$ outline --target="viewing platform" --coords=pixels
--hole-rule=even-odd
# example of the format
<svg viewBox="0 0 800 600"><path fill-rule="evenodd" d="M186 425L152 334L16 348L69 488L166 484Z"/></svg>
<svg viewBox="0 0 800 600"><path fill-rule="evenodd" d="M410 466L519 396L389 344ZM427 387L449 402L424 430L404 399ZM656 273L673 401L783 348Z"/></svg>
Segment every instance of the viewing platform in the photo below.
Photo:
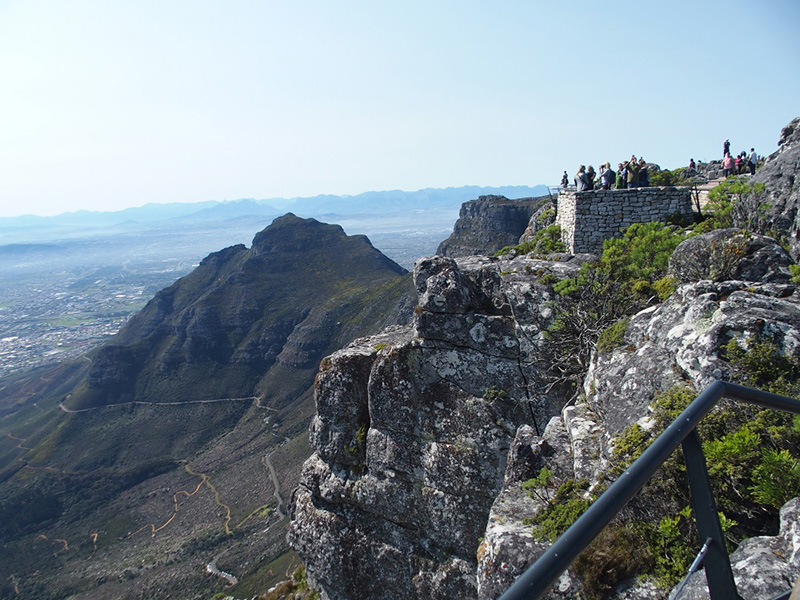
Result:
<svg viewBox="0 0 800 600"><path fill-rule="evenodd" d="M649 187L618 190L594 190L588 191L560 190L558 195L556 224L561 227L561 238L571 253L601 253L604 240L619 237L623 229L635 223L663 221L680 216L691 222L694 218L691 187Z"/></svg>

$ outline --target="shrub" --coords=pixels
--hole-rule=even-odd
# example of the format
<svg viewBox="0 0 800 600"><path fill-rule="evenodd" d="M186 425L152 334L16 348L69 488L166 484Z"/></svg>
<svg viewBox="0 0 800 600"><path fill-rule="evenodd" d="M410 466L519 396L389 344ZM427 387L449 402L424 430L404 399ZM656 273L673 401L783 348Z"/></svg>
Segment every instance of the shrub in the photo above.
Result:
<svg viewBox="0 0 800 600"><path fill-rule="evenodd" d="M554 283L553 288L559 295L558 301L554 303L556 316L551 323L544 325L548 341L547 349L550 368L549 377L557 383L570 385L575 391L588 366L590 357L602 332L621 318L632 314L665 297L674 290L674 282L664 279L670 255L684 236L679 228L654 222L645 224L636 224L624 230L622 238L605 241L602 255L597 262L583 264L577 275Z"/></svg>
<svg viewBox="0 0 800 600"><path fill-rule="evenodd" d="M626 317L608 327L599 335L597 343L597 350L602 354L608 353L624 344L624 335L630 318Z"/></svg>
<svg viewBox="0 0 800 600"><path fill-rule="evenodd" d="M540 470L539 474L535 477L527 480L521 484L522 489L527 492L530 497L537 499L544 503L549 502L552 498L551 492L553 471L545 467Z"/></svg>
<svg viewBox="0 0 800 600"><path fill-rule="evenodd" d="M748 490L756 501L778 510L790 499L800 495L800 460L787 449L768 449L763 452L760 463L756 467L753 473L753 483Z"/></svg>
<svg viewBox="0 0 800 600"><path fill-rule="evenodd" d="M737 177L725 181L709 191L706 213L710 215L693 229L697 233L705 233L713 230L734 227L745 229L754 233L767 234L770 225L766 213L769 205L766 201L765 186L760 183L750 183Z"/></svg>
<svg viewBox="0 0 800 600"><path fill-rule="evenodd" d="M508 395L506 391L498 388L494 385L486 389L483 395L483 399L489 402L495 402L500 401L506 399Z"/></svg>
<svg viewBox="0 0 800 600"><path fill-rule="evenodd" d="M613 590L617 583L631 577L644 570L649 570L653 560L652 555L641 532L619 523L613 523L606 527L578 558L573 562L573 569L581 581L587 600L600 600L609 592Z"/></svg>
<svg viewBox="0 0 800 600"><path fill-rule="evenodd" d="M581 516L591 504L592 499L587 498L588 480L569 480L559 486L554 495L545 508L540 511L528 522L533 525L532 534L535 539L542 541L554 541Z"/></svg>
<svg viewBox="0 0 800 600"><path fill-rule="evenodd" d="M682 167L672 170L662 170L655 172L650 175L650 186L670 186L681 185L684 181L685 183L687 167Z"/></svg>

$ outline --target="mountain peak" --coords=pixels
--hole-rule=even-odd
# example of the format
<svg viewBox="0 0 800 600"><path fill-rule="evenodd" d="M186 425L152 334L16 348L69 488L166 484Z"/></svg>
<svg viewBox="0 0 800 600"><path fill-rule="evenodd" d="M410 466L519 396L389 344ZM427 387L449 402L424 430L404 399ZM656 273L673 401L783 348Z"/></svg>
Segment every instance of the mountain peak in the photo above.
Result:
<svg viewBox="0 0 800 600"><path fill-rule="evenodd" d="M341 242L348 237L341 226L322 223L312 218L299 218L291 212L277 218L266 228L255 235L252 246L253 254L258 255L274 252L280 252L305 251L321 244Z"/></svg>

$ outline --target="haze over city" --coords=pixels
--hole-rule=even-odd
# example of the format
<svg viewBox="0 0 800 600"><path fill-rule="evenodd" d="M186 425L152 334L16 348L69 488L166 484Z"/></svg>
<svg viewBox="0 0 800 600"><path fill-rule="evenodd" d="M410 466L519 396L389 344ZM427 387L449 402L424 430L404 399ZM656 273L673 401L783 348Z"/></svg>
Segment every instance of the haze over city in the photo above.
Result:
<svg viewBox="0 0 800 600"><path fill-rule="evenodd" d="M503 2L300 2L128 2L12 0L0 3L0 74L5 92L0 96L0 217L27 214L51 215L73 210L114 210L150 203L346 194L377 190L478 185L529 185L558 183L563 169L573 174L578 164L620 160L634 153L668 168L720 157L723 140L730 137L734 151L774 152L779 129L797 115L800 82L793 76L800 51L800 5L794 0L761 3L732 1L620 4Z"/></svg>

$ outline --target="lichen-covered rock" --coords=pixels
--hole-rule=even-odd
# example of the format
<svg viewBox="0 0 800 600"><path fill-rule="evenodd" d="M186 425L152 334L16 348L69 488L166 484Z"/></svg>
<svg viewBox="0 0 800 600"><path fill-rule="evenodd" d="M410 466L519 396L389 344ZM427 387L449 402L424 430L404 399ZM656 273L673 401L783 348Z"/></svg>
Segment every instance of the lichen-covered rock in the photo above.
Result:
<svg viewBox="0 0 800 600"><path fill-rule="evenodd" d="M541 276L567 277L576 274L579 263L541 261L525 257L506 259L436 257L419 261L414 271L419 303L412 326L357 341L324 360L315 385L317 408L310 435L315 454L306 464L295 500L290 542L306 564L309 579L326 599L377 597L390 599L475 598L477 557L491 507L502 486L510 447L520 424L533 434L542 430L562 402L555 391L538 388L545 341L541 328L552 320L554 298L550 286L540 283ZM513 460L518 478L535 469L535 458L525 458L524 444L518 443ZM550 452L544 443L535 452ZM522 464L533 459L527 470Z"/></svg>
<svg viewBox="0 0 800 600"><path fill-rule="evenodd" d="M739 229L723 229L692 237L682 242L671 255L669 265L669 274L683 283L708 279L713 281L736 280L778 283L787 283L790 277L789 266L794 262L785 250L772 238L743 232Z"/></svg>
<svg viewBox="0 0 800 600"><path fill-rule="evenodd" d="M795 498L784 505L780 512L780 529L777 536L766 536L750 538L742 542L735 552L730 556L732 570L739 595L745 600L761 600L791 590L800 574L800 498ZM680 596L680 600L706 600L710 599L704 571L700 570L692 576Z"/></svg>
<svg viewBox="0 0 800 600"><path fill-rule="evenodd" d="M800 356L800 296L794 285L735 281L718 282L702 281L683 285L663 304L640 312L629 321L622 346L606 354L595 354L584 382L585 401L565 408L560 417L550 423L543 438L518 435L514 445L527 444L536 458L528 472L545 465L561 479L587 477L595 482L600 479L612 450L611 439L633 423L648 425L649 407L657 394L677 385L687 386L699 391L714 380L728 377L730 366L721 356L721 348L732 339L743 346L759 336L768 336L783 354ZM535 542L525 521L536 514L542 504L522 490L519 477L506 477L502 491L493 505L482 547L481 560L478 566L479 598L489 600L508 587L547 547ZM664 598L667 593L643 582L624 582L612 597L633 599ZM550 598L566 598L581 588L574 576L564 576ZM534 448L548 447L550 452L535 454ZM526 456L518 448L516 456Z"/></svg>
<svg viewBox="0 0 800 600"><path fill-rule="evenodd" d="M769 222L771 227L785 236L791 248L791 254L796 260L800 255L800 186L796 181L800 174L800 118L795 118L782 130L779 142L779 149L767 158L763 167L758 170L752 180L755 183L763 183L766 187L766 210L764 215Z"/></svg>
<svg viewBox="0 0 800 600"><path fill-rule="evenodd" d="M713 282L705 281L681 286L664 304L639 313L630 320L625 336L625 345L608 354L596 354L586 382L587 402L601 416L608 435L615 435L647 414L647 406L657 393L678 385L685 385L700 391L714 380L730 378L730 367L720 356L722 347L733 338L744 347L752 340L765 336L771 339L782 353L796 357L800 351L800 298L794 285L749 283L740 281Z"/></svg>
<svg viewBox="0 0 800 600"><path fill-rule="evenodd" d="M497 598L549 547L548 543L537 540L532 535L532 526L528 523L543 507L547 498L546 492L539 496L530 494L520 486L527 479L537 476L542 468L547 467L559 478L574 478L572 460L563 460L564 450L569 447L569 435L561 418L553 418L548 425L543 436L537 436L529 426L520 426L512 446L502 491L491 508L484 538L478 551L478 598L485 600ZM561 577L556 585L558 591L557 598L576 598L582 587L577 579L568 572Z"/></svg>

